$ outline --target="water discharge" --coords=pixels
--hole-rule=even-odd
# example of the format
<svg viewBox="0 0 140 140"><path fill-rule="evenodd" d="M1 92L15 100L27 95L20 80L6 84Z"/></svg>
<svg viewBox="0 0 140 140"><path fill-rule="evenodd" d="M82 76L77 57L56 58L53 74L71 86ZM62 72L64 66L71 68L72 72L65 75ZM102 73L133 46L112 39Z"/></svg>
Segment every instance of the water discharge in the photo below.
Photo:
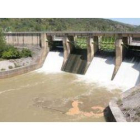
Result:
<svg viewBox="0 0 140 140"><path fill-rule="evenodd" d="M139 84L140 82L140 77L139 79L140 71L140 64L139 62L135 60L135 58L128 59L126 58L121 65L120 69L119 69L117 74L116 77L115 77L113 82L117 85L121 86L122 85L128 88L130 88L134 86Z"/></svg>
<svg viewBox="0 0 140 140"><path fill-rule="evenodd" d="M104 108L108 106L109 101L114 97L119 97L122 90L116 86L120 84L128 87L126 88L133 86L138 83L139 72L140 64L134 60L130 62L123 62L117 75L113 81L111 81L111 77L114 69L114 57L94 57L93 61L92 61L86 74L82 76L63 72L61 72L61 68L63 61L63 52L49 52L49 53L42 68L33 72L11 78L0 80L0 121L105 121L103 114ZM114 87L111 85L114 84ZM110 87L112 88L110 91Z"/></svg>
<svg viewBox="0 0 140 140"><path fill-rule="evenodd" d="M49 52L44 63L43 67L40 69L36 71L38 72L42 72L46 73L50 72L53 73L57 72L61 72L61 69L63 61L63 52Z"/></svg>
<svg viewBox="0 0 140 140"><path fill-rule="evenodd" d="M94 58L91 63L91 64L88 69L85 75L86 79L87 77L89 82L90 81L102 82L109 85L111 81L112 73L113 75L114 65L114 58L112 57L108 57L104 58L100 57L94 57Z"/></svg>
<svg viewBox="0 0 140 140"><path fill-rule="evenodd" d="M139 72L140 74L140 63L133 58L129 59L126 58L122 63L114 79L115 80L111 80L115 65L115 57L110 56L104 57L102 57L96 56L92 61L85 75L85 76L78 75L80 81L82 78L84 81L88 83L91 82L95 82L101 85L105 86L110 89L120 88L124 91L135 86L136 85L140 83Z"/></svg>

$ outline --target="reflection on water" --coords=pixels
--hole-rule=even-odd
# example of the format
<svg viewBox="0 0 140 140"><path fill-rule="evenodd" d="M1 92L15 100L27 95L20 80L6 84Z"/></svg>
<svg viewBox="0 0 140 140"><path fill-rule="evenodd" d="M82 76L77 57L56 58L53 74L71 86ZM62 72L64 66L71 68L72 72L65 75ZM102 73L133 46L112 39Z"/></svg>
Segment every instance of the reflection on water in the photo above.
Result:
<svg viewBox="0 0 140 140"><path fill-rule="evenodd" d="M108 104L109 100L113 97L118 97L121 91L116 89L111 91L103 87L100 87L94 83L87 83L77 80L77 75L67 73L47 74L32 72L27 74L7 79L0 80L0 121L105 121L103 114L103 110Z"/></svg>

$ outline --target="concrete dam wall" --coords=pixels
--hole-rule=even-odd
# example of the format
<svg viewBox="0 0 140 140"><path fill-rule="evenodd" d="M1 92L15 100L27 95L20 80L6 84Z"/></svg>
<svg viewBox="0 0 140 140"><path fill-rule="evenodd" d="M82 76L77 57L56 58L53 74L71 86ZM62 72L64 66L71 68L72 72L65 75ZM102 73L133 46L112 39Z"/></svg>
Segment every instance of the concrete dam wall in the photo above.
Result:
<svg viewBox="0 0 140 140"><path fill-rule="evenodd" d="M23 33L25 34L21 33L6 33L5 36L7 44L10 44L16 46L32 46L36 45L41 46L41 43L40 45L41 41L41 38L40 33Z"/></svg>
<svg viewBox="0 0 140 140"><path fill-rule="evenodd" d="M128 79L132 79L129 81L134 81L128 86L134 86L139 83L138 76L139 78L139 62L137 61L128 60L127 64L125 63L126 59L124 59L125 47L123 46L129 45L129 47L134 49L136 47L132 46L132 40L134 45L134 39L133 41L132 37L127 37L128 34L121 35L117 33L116 34L108 33L97 33L92 35L88 33L80 33L80 37L81 36L84 35L88 36L86 41L87 45L87 49L83 50L76 49L74 45L75 39L75 35L79 33L74 33L76 34L70 33L57 33L52 32L48 33L43 33L39 32L37 33L5 33L6 41L9 44L20 47L29 47L27 46L33 47L37 45L44 49L43 50L45 54L45 55L40 57L43 61L40 62L45 62L43 66L43 64L39 65L42 66L42 71L51 72L57 72L62 70L63 71L72 73L85 75L86 76L91 78L89 79L95 79L102 80L110 82L125 83L127 83L122 81L122 80L124 73L126 74L128 71L127 78ZM108 55L108 56L103 57L98 55L98 52L100 52L100 47L99 43L101 34L102 36L107 35L111 36L114 35L116 36L115 45L115 52L113 57ZM54 46L56 40L54 38L54 34L62 38L58 41L57 39L57 43L61 41L62 46L58 46L61 48ZM40 67L35 67L33 69L27 70L25 71L27 72L36 69ZM134 65L137 67L136 70L131 70L134 69ZM25 73L24 69L23 72L19 72L19 74ZM139 45L137 42L137 47L139 50ZM126 67L129 63L130 61L131 65ZM11 76L10 71L7 75ZM4 76L4 72L0 74ZM16 76L17 71L15 74L11 74ZM48 56L46 55L49 54ZM132 75L134 76L129 76Z"/></svg>

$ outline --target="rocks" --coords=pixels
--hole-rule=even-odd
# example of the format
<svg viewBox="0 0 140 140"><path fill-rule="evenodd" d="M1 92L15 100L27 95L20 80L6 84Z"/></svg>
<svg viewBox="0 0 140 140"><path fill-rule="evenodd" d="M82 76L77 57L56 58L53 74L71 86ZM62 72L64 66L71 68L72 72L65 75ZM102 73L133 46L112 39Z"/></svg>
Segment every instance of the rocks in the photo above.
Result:
<svg viewBox="0 0 140 140"><path fill-rule="evenodd" d="M128 122L139 122L140 120L140 86L137 86L124 93L121 93L125 95L122 95L122 100L120 105L119 103L119 106L124 115L124 116Z"/></svg>

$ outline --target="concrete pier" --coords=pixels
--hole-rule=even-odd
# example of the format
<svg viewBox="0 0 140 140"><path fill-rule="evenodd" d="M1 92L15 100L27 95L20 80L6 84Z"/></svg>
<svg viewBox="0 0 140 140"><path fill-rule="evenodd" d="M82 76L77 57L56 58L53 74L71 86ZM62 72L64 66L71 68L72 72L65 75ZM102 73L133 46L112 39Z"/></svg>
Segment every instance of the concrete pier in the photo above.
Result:
<svg viewBox="0 0 140 140"><path fill-rule="evenodd" d="M99 49L98 38L99 37L96 36L92 37L88 37L87 40L87 61L89 65L92 60L95 54L98 50Z"/></svg>
<svg viewBox="0 0 140 140"><path fill-rule="evenodd" d="M63 38L63 45L64 53L64 57L63 66L61 67L63 67L68 58L69 54L70 54L74 47L74 36L66 36L64 37Z"/></svg>
<svg viewBox="0 0 140 140"><path fill-rule="evenodd" d="M122 37L118 37L115 42L115 48L116 52L115 50L116 54L115 61L115 66L114 71L112 77L111 81L112 80L113 80L121 65L123 58L123 48L122 43L123 45Z"/></svg>

